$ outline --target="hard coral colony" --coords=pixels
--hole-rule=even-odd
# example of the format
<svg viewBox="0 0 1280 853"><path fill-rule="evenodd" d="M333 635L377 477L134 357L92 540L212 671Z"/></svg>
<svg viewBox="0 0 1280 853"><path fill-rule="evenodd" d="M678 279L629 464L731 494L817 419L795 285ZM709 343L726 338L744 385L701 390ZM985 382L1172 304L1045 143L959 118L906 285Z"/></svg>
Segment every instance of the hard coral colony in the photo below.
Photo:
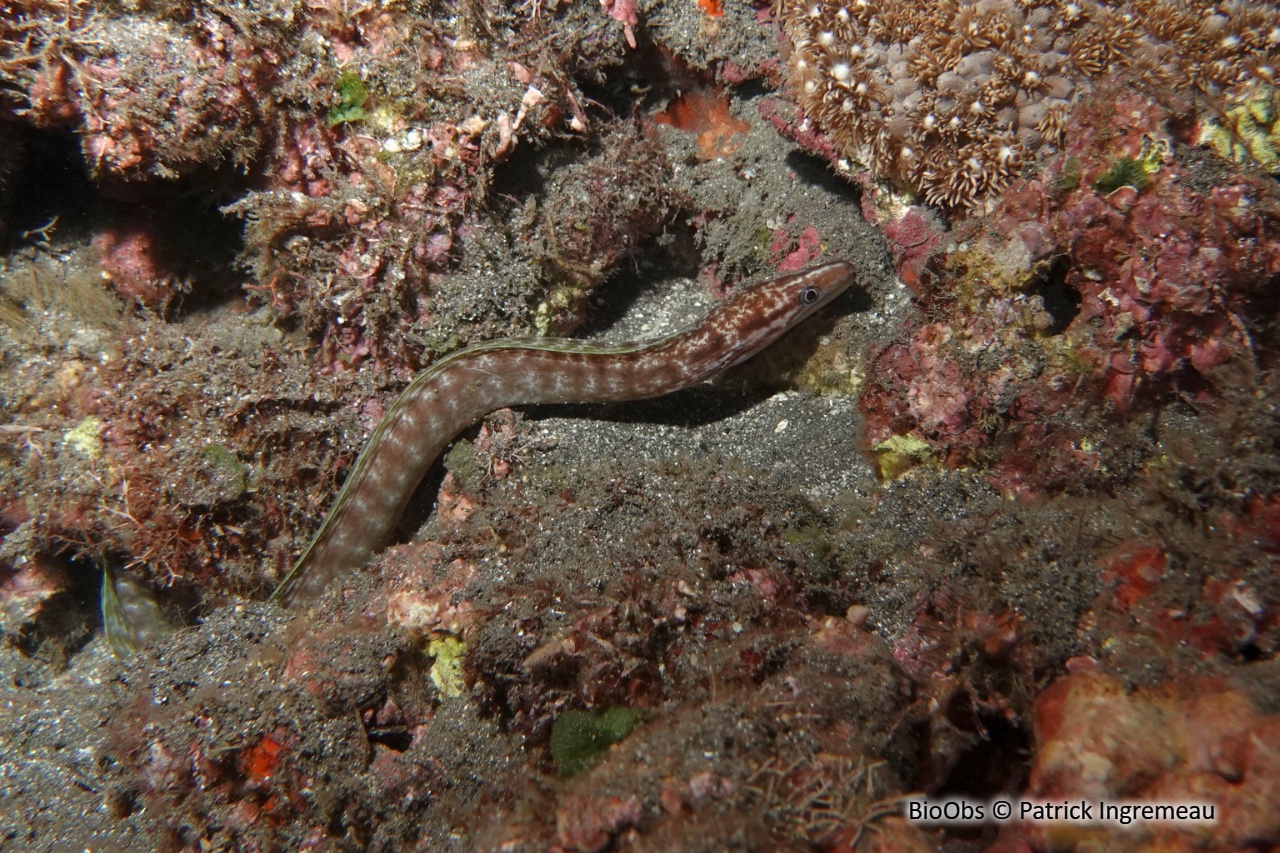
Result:
<svg viewBox="0 0 1280 853"><path fill-rule="evenodd" d="M894 0L778 0L778 17L792 45L788 66L789 79L806 116L823 129L841 155L916 192L930 203L949 208L970 208L1008 186L1024 164L1063 144L1070 108L1101 81L1116 74L1158 96L1179 89L1196 91L1204 103L1206 121L1231 114L1234 105L1274 100L1280 33L1280 8L1271 3L1192 0L1133 0L1111 4L1087 0L992 0L901 3Z"/></svg>

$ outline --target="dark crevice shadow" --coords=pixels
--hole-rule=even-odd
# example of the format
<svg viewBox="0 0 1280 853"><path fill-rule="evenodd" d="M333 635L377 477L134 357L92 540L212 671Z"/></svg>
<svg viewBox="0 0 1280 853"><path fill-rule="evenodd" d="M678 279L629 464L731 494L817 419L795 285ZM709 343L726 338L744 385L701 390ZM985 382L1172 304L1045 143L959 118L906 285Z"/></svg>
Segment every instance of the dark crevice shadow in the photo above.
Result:
<svg viewBox="0 0 1280 853"><path fill-rule="evenodd" d="M45 130L22 125L17 131L17 161L7 195L0 199L0 253L7 254L44 245L45 239L59 251L92 243L86 257L95 263L114 246L123 246L118 264L126 267L136 251L155 264L161 276L169 280L161 289L173 293L169 303L154 307L170 319L242 297L243 277L237 262L244 249L244 221L221 212L222 207L241 195L251 182L234 163L226 162L193 169L179 178L126 181L92 177L77 135L69 129Z"/></svg>
<svg viewBox="0 0 1280 853"><path fill-rule="evenodd" d="M828 161L815 155L798 150L793 150L786 155L786 166L794 172L799 180L812 186L817 187L854 205L856 210L861 201L862 190L856 185L837 174Z"/></svg>
<svg viewBox="0 0 1280 853"><path fill-rule="evenodd" d="M49 233L81 239L88 235L90 220L101 204L98 191L91 178L76 135L68 129L43 130L20 124L6 142L16 148L8 154L15 161L0 211L0 253L9 254L30 242L32 233L48 227Z"/></svg>
<svg viewBox="0 0 1280 853"><path fill-rule="evenodd" d="M679 280L696 278L697 267L681 261L678 252L651 246L633 262L624 261L605 284L597 286L597 292L607 292L607 298L591 301L588 306L587 318L574 337L591 338L600 337L599 343L623 342L623 336L609 333L633 308L646 293L663 291ZM663 236L668 244L681 244L692 242L694 233L691 227L680 222L670 223Z"/></svg>

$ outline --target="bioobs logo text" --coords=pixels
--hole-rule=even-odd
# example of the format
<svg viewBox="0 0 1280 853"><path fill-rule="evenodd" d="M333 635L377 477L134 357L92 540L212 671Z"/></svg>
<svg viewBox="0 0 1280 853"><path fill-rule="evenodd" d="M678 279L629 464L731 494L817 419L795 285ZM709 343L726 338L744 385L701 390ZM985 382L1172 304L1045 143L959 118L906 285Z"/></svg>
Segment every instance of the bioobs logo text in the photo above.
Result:
<svg viewBox="0 0 1280 853"><path fill-rule="evenodd" d="M1126 827L1136 823L1187 824L1213 824L1216 820L1216 803L1206 802L1116 801L1083 799L1052 801L1028 799L996 798L984 803L959 798L934 800L919 797L903 801L903 815L909 822L930 825L1015 821L1038 823L1073 823L1083 825L1110 825Z"/></svg>
<svg viewBox="0 0 1280 853"><path fill-rule="evenodd" d="M904 816L913 823L976 823L1007 818L1008 814L1001 816L993 815L991 811L992 803L983 803L961 799L950 799L932 803L926 799L910 799L903 803Z"/></svg>

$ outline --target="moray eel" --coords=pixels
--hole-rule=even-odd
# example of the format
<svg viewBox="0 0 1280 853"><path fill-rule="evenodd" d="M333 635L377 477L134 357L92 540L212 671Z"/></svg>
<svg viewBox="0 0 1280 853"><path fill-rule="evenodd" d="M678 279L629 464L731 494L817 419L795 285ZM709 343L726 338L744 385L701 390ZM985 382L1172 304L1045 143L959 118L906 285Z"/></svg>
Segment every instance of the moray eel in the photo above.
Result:
<svg viewBox="0 0 1280 853"><path fill-rule="evenodd" d="M570 339L516 338L496 340L459 350L438 361L411 382L375 428L316 535L271 597L286 605L315 599L334 578L365 566L391 533L419 482L448 443L464 429L495 409L519 405L632 401L665 395L697 384L761 351L845 290L854 280L854 268L848 262L834 262L760 283L727 299L691 328L660 339L614 345L598 345Z"/></svg>

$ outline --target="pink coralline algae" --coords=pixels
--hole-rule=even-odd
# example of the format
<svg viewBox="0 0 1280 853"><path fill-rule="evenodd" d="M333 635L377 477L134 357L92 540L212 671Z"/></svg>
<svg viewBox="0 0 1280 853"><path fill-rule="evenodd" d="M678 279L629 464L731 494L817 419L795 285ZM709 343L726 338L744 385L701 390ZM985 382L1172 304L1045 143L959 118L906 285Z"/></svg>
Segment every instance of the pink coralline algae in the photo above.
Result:
<svg viewBox="0 0 1280 853"><path fill-rule="evenodd" d="M144 223L138 222L102 231L93 238L92 245L97 255L102 276L117 293L148 308L163 312L181 289L181 283L173 269L159 254L156 237Z"/></svg>
<svg viewBox="0 0 1280 853"><path fill-rule="evenodd" d="M988 853L1048 851L1099 845L1111 850L1238 850L1280 834L1280 812L1273 807L1280 792L1280 717L1261 709L1243 686L1212 679L1197 679L1161 688L1129 692L1120 680L1093 670L1083 661L1077 670L1053 684L1036 698L1034 713L1036 756L1024 798L1046 801L1141 801L1155 803L1195 803L1215 808L1214 822L1159 821L1121 826L1115 823L1090 826L1069 822L1009 823Z"/></svg>
<svg viewBox="0 0 1280 853"><path fill-rule="evenodd" d="M555 849L585 853L597 853L607 848L615 836L627 828L638 825L643 817L643 811L638 798L633 795L625 800L610 796L594 797L583 795L562 798L556 812L556 832L560 847Z"/></svg>
<svg viewBox="0 0 1280 853"><path fill-rule="evenodd" d="M272 190L251 194L233 210L247 217L250 260L257 275L259 292L282 316L300 314L309 329L322 333L323 361L331 368L353 368L370 355L383 356L382 345L424 316L411 309L427 275L441 270L450 255L466 196L466 173L473 169L478 155L474 135L443 122L416 136L424 149L387 158L378 142L365 135L343 135L315 118L292 127L279 153Z"/></svg>
<svg viewBox="0 0 1280 853"><path fill-rule="evenodd" d="M817 230L813 225L807 225L793 242L790 238L789 229L785 226L776 230L769 247L770 255L776 259L776 267L779 272L796 272L810 265L820 252L821 240Z"/></svg>
<svg viewBox="0 0 1280 853"><path fill-rule="evenodd" d="M1280 200L1271 184L1223 162L1191 160L1170 134L1167 112L1141 96L1119 92L1088 100L1072 114L1072 142L1037 176L1011 185L986 219L961 225L947 252L919 274L923 318L901 338L873 354L863 401L872 448L898 435L927 443L933 457L958 465L984 461L998 484L1016 493L1060 488L1087 480L1104 465L1079 416L1103 404L1119 414L1143 407L1174 391L1194 397L1213 394L1217 370L1252 364L1255 332L1266 309L1267 290L1280 274Z"/></svg>
<svg viewBox="0 0 1280 853"><path fill-rule="evenodd" d="M926 219L914 206L900 217L885 223L882 229L891 250L895 268L903 282L914 292L919 292L921 275L928 261L941 245L944 235L937 224Z"/></svg>
<svg viewBox="0 0 1280 853"><path fill-rule="evenodd" d="M636 48L634 29L639 23L635 0L601 0L601 7L608 16L623 24L624 33L628 44L632 49Z"/></svg>
<svg viewBox="0 0 1280 853"><path fill-rule="evenodd" d="M1280 604L1275 586L1268 579L1274 575L1276 566L1249 548L1236 548L1226 541L1221 544L1222 555L1205 578L1188 579L1180 570L1187 558L1182 552L1170 552L1156 545L1139 541L1126 543L1102 560L1104 591L1098 596L1089 619L1099 633L1123 639L1112 644L1114 656L1135 662L1143 653L1143 648L1184 650L1205 661L1221 656L1272 655L1280 645ZM1250 517L1223 513L1220 522L1225 529L1248 529Z"/></svg>
<svg viewBox="0 0 1280 853"><path fill-rule="evenodd" d="M273 82L278 55L260 45L226 21L207 16L189 27L153 18L104 18L67 12L59 26L47 21L36 29L31 44L42 44L43 51L20 63L31 66L27 73L27 113L37 124L48 126L78 125L86 158L98 174L117 178L172 177L224 157L246 165L261 146L263 130L260 108Z"/></svg>

